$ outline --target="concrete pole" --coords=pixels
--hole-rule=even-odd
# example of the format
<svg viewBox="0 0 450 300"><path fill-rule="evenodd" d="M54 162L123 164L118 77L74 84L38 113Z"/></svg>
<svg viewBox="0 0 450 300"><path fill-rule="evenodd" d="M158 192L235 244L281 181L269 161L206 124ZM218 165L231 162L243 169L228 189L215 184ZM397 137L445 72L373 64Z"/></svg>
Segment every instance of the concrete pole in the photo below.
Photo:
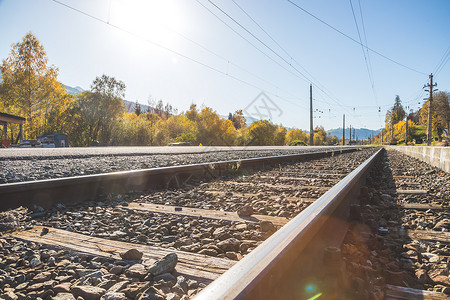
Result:
<svg viewBox="0 0 450 300"><path fill-rule="evenodd" d="M405 132L405 145L407 145L408 141L408 117L406 117Z"/></svg>
<svg viewBox="0 0 450 300"><path fill-rule="evenodd" d="M312 93L312 84L310 84L310 146L314 146L314 136L313 119L313 110Z"/></svg>
<svg viewBox="0 0 450 300"><path fill-rule="evenodd" d="M350 124L350 132L349 141L349 145L351 145L352 141L352 127Z"/></svg>
<svg viewBox="0 0 450 300"><path fill-rule="evenodd" d="M428 116L427 133L427 145L430 146L432 141L432 111L433 91L433 87L434 89L433 82L433 74L428 75L430 79L429 90L430 95L429 98Z"/></svg>
<svg viewBox="0 0 450 300"><path fill-rule="evenodd" d="M345 114L343 114L343 135L342 137L343 141L342 145L345 145Z"/></svg>

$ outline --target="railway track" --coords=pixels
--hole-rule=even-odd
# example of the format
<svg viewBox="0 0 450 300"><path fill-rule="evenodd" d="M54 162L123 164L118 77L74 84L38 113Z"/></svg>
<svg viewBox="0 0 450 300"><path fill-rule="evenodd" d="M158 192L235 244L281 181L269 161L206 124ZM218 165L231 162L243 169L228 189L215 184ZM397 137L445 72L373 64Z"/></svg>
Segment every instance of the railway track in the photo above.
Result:
<svg viewBox="0 0 450 300"><path fill-rule="evenodd" d="M352 153L330 152L173 167L23 183L0 185L1 204L4 211L0 218L1 246L0 297L7 299L77 299L189 299L193 297L200 299L307 299L314 297L345 299L382 299L387 285L373 273L362 279L349 263L360 259L348 251L354 243L355 227L368 213L365 206L355 205L359 201L366 201L364 196L374 197L376 187L371 186L378 173L371 172L368 187L359 188L373 167L382 159L382 151L348 149ZM396 290L397 295L405 295L399 284L391 286L389 292ZM366 285L363 292L353 282L359 277ZM414 286L416 295L426 286ZM33 209L12 209L19 204ZM446 297L441 293L431 293L432 297Z"/></svg>

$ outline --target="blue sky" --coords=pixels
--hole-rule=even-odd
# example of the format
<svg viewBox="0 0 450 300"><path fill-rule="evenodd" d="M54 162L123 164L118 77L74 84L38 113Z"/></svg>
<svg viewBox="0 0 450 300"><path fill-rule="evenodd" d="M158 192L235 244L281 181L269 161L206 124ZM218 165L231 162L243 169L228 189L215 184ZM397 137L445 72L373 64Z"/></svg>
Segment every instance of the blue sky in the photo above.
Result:
<svg viewBox="0 0 450 300"><path fill-rule="evenodd" d="M254 105L253 100L263 91L282 113L272 114L272 121L291 127L309 129L309 84L313 84L315 115L314 123L329 129L342 126L342 115L346 113L346 125L375 129L383 126L385 114L398 94L406 107L416 110L426 96L422 88L450 45L450 1L379 0L375 1L360 0L344 1L331 0L315 1L290 0L295 4L354 39L359 40L351 5L352 4L364 44L403 66L397 64L370 51L367 59L372 81L370 80L361 45L340 34L285 0L197 0L126 1L122 0L60 0L60 2L99 19L99 21L51 0L0 0L0 60L9 55L12 44L18 42L29 31L35 34L45 47L50 63L59 68L59 80L66 85L88 88L97 75L107 74L123 81L127 86L126 99L146 104L149 99L166 101L181 110L187 110L191 103L213 107L221 115ZM447 63L436 77L439 90L450 90L450 63ZM239 23L241 27L216 8L212 2ZM215 14L246 39L234 32L210 12ZM248 30L267 46L263 45L246 31L242 27ZM245 13L251 16L258 24L254 23Z"/></svg>

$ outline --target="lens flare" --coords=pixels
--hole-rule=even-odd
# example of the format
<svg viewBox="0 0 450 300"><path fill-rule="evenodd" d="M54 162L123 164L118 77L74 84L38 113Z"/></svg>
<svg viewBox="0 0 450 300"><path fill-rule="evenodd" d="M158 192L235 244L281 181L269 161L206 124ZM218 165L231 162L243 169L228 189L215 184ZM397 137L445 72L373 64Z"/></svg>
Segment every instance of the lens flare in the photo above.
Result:
<svg viewBox="0 0 450 300"><path fill-rule="evenodd" d="M319 298L322 294L323 293L319 293L314 296L308 299L309 300L313 300Z"/></svg>
<svg viewBox="0 0 450 300"><path fill-rule="evenodd" d="M310 284L306 286L305 289L306 292L311 293L316 291L316 286L312 284Z"/></svg>

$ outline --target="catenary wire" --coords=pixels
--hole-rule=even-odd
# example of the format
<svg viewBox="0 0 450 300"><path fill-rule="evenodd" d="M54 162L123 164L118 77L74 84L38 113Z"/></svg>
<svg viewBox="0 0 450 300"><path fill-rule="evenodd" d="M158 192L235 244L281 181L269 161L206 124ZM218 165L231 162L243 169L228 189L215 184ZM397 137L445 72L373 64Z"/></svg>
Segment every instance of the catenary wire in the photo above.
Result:
<svg viewBox="0 0 450 300"><path fill-rule="evenodd" d="M301 72L296 68L288 61L259 38L239 22L212 1L210 0L206 0L221 12L241 28L255 39L284 62L290 66L301 76L302 76L305 81L309 82L309 79ZM207 8L198 0L195 1L199 2L203 7ZM227 24L228 28L232 28L232 27ZM244 38L248 43L248 39ZM208 11L212 12L208 8ZM214 15L217 17L215 14Z"/></svg>
<svg viewBox="0 0 450 300"><path fill-rule="evenodd" d="M323 24L337 32L347 38L356 43L361 45L361 43L347 34L326 22L311 13L297 4L291 0L285 0L287 1L297 8L309 15ZM369 47L362 45L364 47L370 51L392 62L393 63L403 67L411 71L424 75L428 75L425 73L417 70L407 66L390 58L383 54Z"/></svg>
<svg viewBox="0 0 450 300"><path fill-rule="evenodd" d="M450 45L447 50L444 54L440 61L435 69L435 76L437 76L443 68L448 61L449 61L450 57Z"/></svg>
<svg viewBox="0 0 450 300"><path fill-rule="evenodd" d="M86 16L109 26L143 40L155 46L165 50L202 66L220 74L227 76L237 81L260 90L264 90L265 92L282 100L303 108L306 108L300 105L296 102L291 101L279 96L275 93L266 90L254 84L237 77L207 64L174 50L167 47L126 29L111 23L88 13L69 5L62 2L58 0L50 0L56 3L70 9Z"/></svg>
<svg viewBox="0 0 450 300"><path fill-rule="evenodd" d="M251 32L227 13L210 0L207 0L215 7L229 18L235 23L256 39L261 43L272 51L286 63L293 68L301 75L314 85L317 89L321 90L326 96L332 100L339 106L346 111L345 105L341 104L338 98L329 94L332 92L327 92L325 86L320 87L320 81L318 85L312 80L308 78L290 63L282 57L258 38L256 35ZM198 0L195 0L211 13L224 23L227 27L231 29L236 33L237 33L233 28L221 19L204 5ZM313 78L314 77L297 62L298 61L293 60L295 62L309 75ZM246 38L239 34L239 36L249 42ZM292 58L288 53L288 56L292 59ZM347 112L351 114L351 110ZM261 28L259 24L257 25ZM251 18L255 23L255 21ZM319 80L313 79L317 81Z"/></svg>
<svg viewBox="0 0 450 300"><path fill-rule="evenodd" d="M352 13L355 24L357 30L358 36L361 46L361 48L363 55L366 67L371 85L373 92L374 90L374 80L370 71L366 55L365 50L365 48L362 40L360 31L356 17L353 5L352 0L349 0Z"/></svg>

